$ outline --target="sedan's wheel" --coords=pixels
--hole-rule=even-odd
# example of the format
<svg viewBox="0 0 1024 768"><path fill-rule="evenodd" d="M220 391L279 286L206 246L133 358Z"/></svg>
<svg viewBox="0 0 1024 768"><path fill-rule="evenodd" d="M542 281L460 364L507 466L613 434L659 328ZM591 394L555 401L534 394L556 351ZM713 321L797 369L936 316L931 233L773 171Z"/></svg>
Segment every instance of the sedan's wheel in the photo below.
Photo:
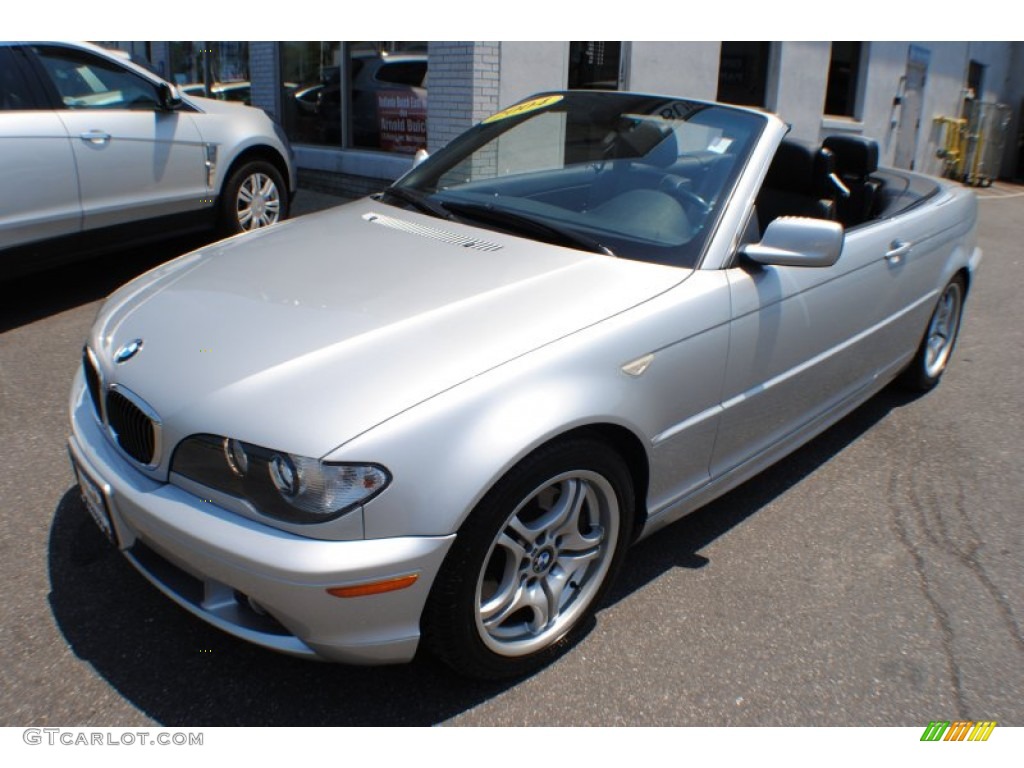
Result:
<svg viewBox="0 0 1024 768"><path fill-rule="evenodd" d="M910 388L920 391L927 391L935 387L947 367L957 340L962 313L965 285L962 277L957 275L945 287L933 312L924 336L914 359L902 375L901 382Z"/></svg>
<svg viewBox="0 0 1024 768"><path fill-rule="evenodd" d="M285 186L279 171L270 163L263 161L254 161L245 164L232 174L225 187L222 199L222 221L225 231L230 234L248 231L268 226L286 218L288 213Z"/></svg>
<svg viewBox="0 0 1024 768"><path fill-rule="evenodd" d="M524 459L486 496L461 529L433 588L424 617L424 633L428 647L456 670L477 677L496 678L528 673L552 659L591 613L618 569L631 533L633 503L631 479L618 455L603 443L589 439L578 439L550 445Z"/></svg>

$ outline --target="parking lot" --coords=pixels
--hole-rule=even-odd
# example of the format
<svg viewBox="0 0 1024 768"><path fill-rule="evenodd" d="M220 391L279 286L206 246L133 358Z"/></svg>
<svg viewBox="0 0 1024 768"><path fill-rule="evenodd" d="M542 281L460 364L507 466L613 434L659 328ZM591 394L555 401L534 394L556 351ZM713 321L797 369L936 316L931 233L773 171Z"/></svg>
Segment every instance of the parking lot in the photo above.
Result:
<svg viewBox="0 0 1024 768"><path fill-rule="evenodd" d="M0 608L0 725L634 725L925 725L932 720L995 720L1001 725L1024 726L1024 463L1020 459L1024 429L1024 258L1024 189L1000 184L979 192L984 260L969 299L956 358L939 389L917 399L887 390L795 454L711 505L633 548L619 583L585 638L568 654L532 678L512 684L469 683L426 659L407 666L371 669L319 664L282 657L235 640L205 625L165 599L108 546L81 504L67 460L67 396L85 335L104 295L133 275L203 242L194 238L112 255L0 287L0 578L7 594ZM330 199L302 191L300 211L326 204Z"/></svg>

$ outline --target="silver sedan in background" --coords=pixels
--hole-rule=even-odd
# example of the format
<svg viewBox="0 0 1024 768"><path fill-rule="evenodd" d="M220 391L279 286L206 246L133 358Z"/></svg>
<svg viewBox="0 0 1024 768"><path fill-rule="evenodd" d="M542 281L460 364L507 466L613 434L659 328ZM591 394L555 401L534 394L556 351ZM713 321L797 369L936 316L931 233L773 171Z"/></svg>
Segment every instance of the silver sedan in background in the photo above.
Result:
<svg viewBox="0 0 1024 768"><path fill-rule="evenodd" d="M70 455L89 510L111 541L162 592L199 617L236 636L285 653L356 663L404 663L422 646L464 674L494 678L527 673L550 661L576 638L616 575L629 545L717 497L798 447L895 379L921 391L937 384L950 359L979 252L975 246L976 204L972 193L926 177L878 168L874 141L832 136L819 147L788 142L783 121L762 112L685 99L623 93L542 93L484 120L375 197L207 247L159 267L112 294L94 323L72 388Z"/></svg>
<svg viewBox="0 0 1024 768"><path fill-rule="evenodd" d="M216 227L225 235L256 229L287 218L297 179L290 146L282 130L262 111L236 103L181 95L176 87L113 52L89 44L64 42L0 43L0 165L4 170L4 182L0 187L0 280L40 269L111 246L148 241L193 229Z"/></svg>

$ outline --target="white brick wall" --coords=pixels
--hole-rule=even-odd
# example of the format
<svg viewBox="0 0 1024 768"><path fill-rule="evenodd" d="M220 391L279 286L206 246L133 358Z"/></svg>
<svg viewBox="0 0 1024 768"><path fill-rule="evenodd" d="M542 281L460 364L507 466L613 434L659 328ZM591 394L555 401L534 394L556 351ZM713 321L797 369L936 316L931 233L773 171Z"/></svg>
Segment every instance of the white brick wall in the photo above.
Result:
<svg viewBox="0 0 1024 768"><path fill-rule="evenodd" d="M465 130L498 110L498 89L500 77L500 42L454 41L454 42L429 42L428 99L428 145L432 153Z"/></svg>

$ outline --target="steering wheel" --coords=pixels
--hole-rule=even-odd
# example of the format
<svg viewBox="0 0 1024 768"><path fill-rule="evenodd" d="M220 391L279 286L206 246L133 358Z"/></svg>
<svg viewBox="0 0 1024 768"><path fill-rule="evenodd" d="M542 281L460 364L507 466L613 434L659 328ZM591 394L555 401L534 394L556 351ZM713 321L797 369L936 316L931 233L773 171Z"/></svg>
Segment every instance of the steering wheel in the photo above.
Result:
<svg viewBox="0 0 1024 768"><path fill-rule="evenodd" d="M696 209L702 219L712 211L712 205L699 195L689 189L689 180L673 174L666 174L659 184L660 189L678 200L685 206L689 205Z"/></svg>

